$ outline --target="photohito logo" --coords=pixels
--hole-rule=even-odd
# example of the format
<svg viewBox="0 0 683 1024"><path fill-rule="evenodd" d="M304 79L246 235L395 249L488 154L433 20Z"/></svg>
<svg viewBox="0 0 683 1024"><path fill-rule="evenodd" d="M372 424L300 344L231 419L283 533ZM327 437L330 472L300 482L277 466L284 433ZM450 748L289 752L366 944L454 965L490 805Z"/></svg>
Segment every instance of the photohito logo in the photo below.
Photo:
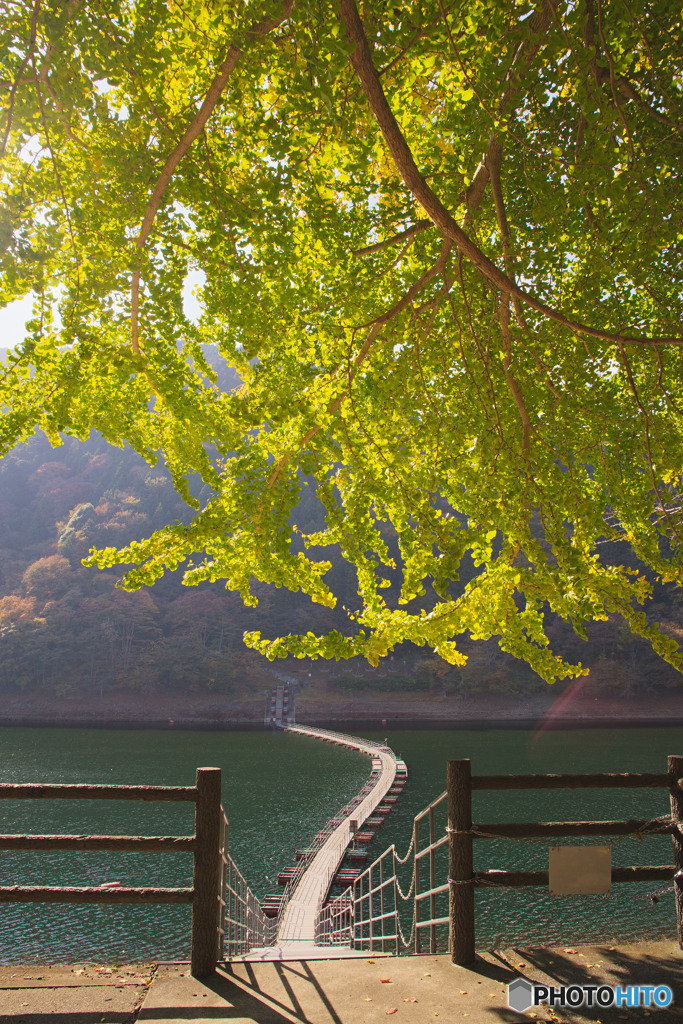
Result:
<svg viewBox="0 0 683 1024"><path fill-rule="evenodd" d="M508 985L508 1004L510 1008L519 1012L544 1004L550 1007L572 1008L587 1007L638 1007L660 1009L670 1006L673 1001L672 989L667 985L639 985L615 986L591 984L585 985L551 986L534 984L523 978L517 978Z"/></svg>

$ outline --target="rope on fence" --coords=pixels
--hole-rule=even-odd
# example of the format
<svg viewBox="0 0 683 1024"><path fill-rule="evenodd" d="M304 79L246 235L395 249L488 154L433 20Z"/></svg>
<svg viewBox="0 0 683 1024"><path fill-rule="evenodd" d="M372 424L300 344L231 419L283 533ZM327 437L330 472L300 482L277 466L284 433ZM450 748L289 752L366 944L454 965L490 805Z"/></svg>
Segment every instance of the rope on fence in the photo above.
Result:
<svg viewBox="0 0 683 1024"><path fill-rule="evenodd" d="M396 921L397 931L404 951L410 948L412 948L414 940L416 923L416 910L414 905L410 934L407 942L401 928L400 917L397 910L396 915Z"/></svg>
<svg viewBox="0 0 683 1024"><path fill-rule="evenodd" d="M670 885L650 893L644 893L616 896L611 893L599 894L568 893L554 895L554 898L582 899L593 900L632 901L636 900L649 899L654 906L662 895L675 891L675 885ZM483 887L507 889L518 893L518 889L492 879L481 878L455 879L447 877L448 884L453 886L472 885Z"/></svg>
<svg viewBox="0 0 683 1024"><path fill-rule="evenodd" d="M401 898L405 901L409 900L413 893L416 877L415 864L414 866L410 886L408 892L404 894L399 883L397 874L396 877L396 888ZM394 864L394 874L396 874L396 868Z"/></svg>
<svg viewBox="0 0 683 1024"><path fill-rule="evenodd" d="M475 824L468 830L454 829L447 825L445 829L446 833L477 838L483 838L534 844L546 846L555 845L560 842L564 845L589 845L595 840L596 836L567 836L540 838L495 834L483 831ZM661 830L663 826L673 825L671 815L663 815L651 819L645 823L638 829L623 835L610 835L609 843L632 839L641 840L644 836L662 834Z"/></svg>
<svg viewBox="0 0 683 1024"><path fill-rule="evenodd" d="M413 850L415 839L415 826L413 832L408 850L404 858L399 857L397 853L395 853L395 860L401 865L407 862Z"/></svg>

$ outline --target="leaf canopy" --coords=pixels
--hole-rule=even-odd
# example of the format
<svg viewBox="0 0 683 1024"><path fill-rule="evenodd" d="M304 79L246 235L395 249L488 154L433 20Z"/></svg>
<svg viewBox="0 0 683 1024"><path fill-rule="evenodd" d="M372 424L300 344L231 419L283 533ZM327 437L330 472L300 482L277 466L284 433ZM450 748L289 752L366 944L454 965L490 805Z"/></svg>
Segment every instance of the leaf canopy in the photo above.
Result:
<svg viewBox="0 0 683 1024"><path fill-rule="evenodd" d="M0 300L5 304L32 292L36 300L27 340L9 352L1 374L0 452L42 428L57 445L61 431L84 438L94 428L116 445L129 444L154 464L160 452L196 515L125 548L93 554L97 565L129 564L123 586L133 590L183 566L188 585L223 578L250 603L252 579L289 588L331 606L329 549L356 566L359 600L346 633L245 639L269 656L365 657L374 664L403 640L430 645L441 658L459 664L458 637L491 638L550 681L582 672L550 651L543 618L551 610L582 632L587 621L618 613L676 666L677 648L641 611L653 579L678 584L682 562L682 220L683 32L679 6L667 0L540 0L535 9L525 0L412 0L400 5L285 1L131 0L8 1L2 16ZM311 485L325 509L325 528L305 535L296 524L301 488ZM245 384L238 393L220 393L206 346L238 370ZM645 568L611 566L599 554L605 539L627 543ZM201 318L193 323L183 306L187 274L200 275ZM190 496L189 479L197 473L212 491L203 508Z"/></svg>

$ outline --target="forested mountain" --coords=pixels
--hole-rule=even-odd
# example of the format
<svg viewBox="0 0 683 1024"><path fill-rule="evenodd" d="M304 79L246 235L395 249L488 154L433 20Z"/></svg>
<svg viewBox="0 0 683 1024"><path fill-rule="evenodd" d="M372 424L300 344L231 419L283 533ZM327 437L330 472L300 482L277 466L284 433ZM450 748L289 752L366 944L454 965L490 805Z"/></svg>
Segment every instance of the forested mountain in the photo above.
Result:
<svg viewBox="0 0 683 1024"><path fill-rule="evenodd" d="M147 692L210 689L222 694L262 689L268 663L241 644L244 629L259 629L265 634L349 628L345 608L353 608L354 578L341 559L331 570L343 599L335 610L313 605L306 598L257 585L258 608L245 610L240 598L220 583L182 588L179 574L162 579L155 587L130 594L117 589L118 572L84 568L80 562L91 548L122 545L168 523L189 518L189 511L162 467L151 468L133 452L114 448L95 435L84 443L68 438L55 450L41 433L0 461L0 690L38 691L60 695L125 690ZM328 685L337 688L417 689L457 695L481 691L527 692L547 686L526 667L505 654L493 642L469 644L469 663L459 670L408 644L374 671L358 659L328 667ZM551 640L559 652L590 666L589 685L597 690L645 691L652 687L680 685L681 677L616 620L592 625L587 644L557 620L550 625ZM658 587L649 613L677 637L683 636L683 608L668 590ZM322 511L311 488L296 513L302 531L320 527Z"/></svg>

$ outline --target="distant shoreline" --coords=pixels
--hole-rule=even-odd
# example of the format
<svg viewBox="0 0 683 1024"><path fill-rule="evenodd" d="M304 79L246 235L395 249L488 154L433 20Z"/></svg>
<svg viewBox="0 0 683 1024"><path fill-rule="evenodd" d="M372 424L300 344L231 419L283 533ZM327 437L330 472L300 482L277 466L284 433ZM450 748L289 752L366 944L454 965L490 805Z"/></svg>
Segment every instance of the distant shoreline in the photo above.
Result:
<svg viewBox="0 0 683 1024"><path fill-rule="evenodd" d="M598 729L683 727L683 716L672 717L632 718L628 717L592 718L561 718L550 721L520 718L492 719L473 719L463 718L442 720L431 718L406 720L402 718L372 719L307 719L298 723L350 733L360 730L378 732L383 730L418 731L552 730L561 731L584 729ZM0 728L54 728L114 730L161 731L212 731L267 732L271 729L262 722L244 720L228 721L216 719L175 719L171 721L162 719L150 720L115 718L110 719L53 717L5 718L0 716Z"/></svg>
<svg viewBox="0 0 683 1024"><path fill-rule="evenodd" d="M405 730L576 729L683 726L683 688L633 697L615 693L596 697L578 683L559 691L553 689L527 696L494 693L455 697L436 694L366 693L337 695L304 687L296 696L296 715L298 722L349 732L359 731ZM183 695L166 691L154 694L110 693L101 697L78 694L55 698L47 694L0 694L0 727L163 730L264 731L264 695L220 696L208 692Z"/></svg>

